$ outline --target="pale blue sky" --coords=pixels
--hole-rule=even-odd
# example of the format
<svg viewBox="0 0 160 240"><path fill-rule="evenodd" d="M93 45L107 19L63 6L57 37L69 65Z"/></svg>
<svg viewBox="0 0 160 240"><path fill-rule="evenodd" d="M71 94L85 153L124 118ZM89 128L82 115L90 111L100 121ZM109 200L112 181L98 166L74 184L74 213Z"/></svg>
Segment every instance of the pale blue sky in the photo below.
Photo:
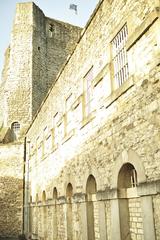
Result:
<svg viewBox="0 0 160 240"><path fill-rule="evenodd" d="M34 0L33 2L41 8L45 15L52 18L61 20L76 25L83 27L84 27L86 23L98 2L100 1L98 0ZM25 0L0 0L0 37L0 76L2 70L4 58L4 54L5 50L9 44L10 39L10 35L12 27L13 20L15 12L16 3L21 2L28 2ZM69 6L70 4L74 4L78 5L78 14L76 15L74 11L75 10L69 10Z"/></svg>

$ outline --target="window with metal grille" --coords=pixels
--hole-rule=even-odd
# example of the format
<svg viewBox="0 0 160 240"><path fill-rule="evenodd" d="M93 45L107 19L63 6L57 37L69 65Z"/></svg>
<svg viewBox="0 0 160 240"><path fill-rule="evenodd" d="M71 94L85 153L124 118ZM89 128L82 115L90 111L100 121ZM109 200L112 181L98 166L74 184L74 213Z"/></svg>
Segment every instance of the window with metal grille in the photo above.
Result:
<svg viewBox="0 0 160 240"><path fill-rule="evenodd" d="M54 26L51 24L49 24L49 37L52 37L53 35L54 30Z"/></svg>
<svg viewBox="0 0 160 240"><path fill-rule="evenodd" d="M17 122L13 122L11 126L11 128L14 134L14 140L16 140L19 134L20 130L20 124Z"/></svg>
<svg viewBox="0 0 160 240"><path fill-rule="evenodd" d="M92 99L93 101L92 94L92 88L93 72L93 67L91 67L89 71L87 73L84 78L84 93L85 109L85 115L87 116L91 113L92 109Z"/></svg>
<svg viewBox="0 0 160 240"><path fill-rule="evenodd" d="M114 74L114 78L116 87L120 87L123 83L123 82L127 80L129 76L128 65L127 54L125 45L127 40L128 34L127 25L125 24L112 41L112 54L113 58Z"/></svg>

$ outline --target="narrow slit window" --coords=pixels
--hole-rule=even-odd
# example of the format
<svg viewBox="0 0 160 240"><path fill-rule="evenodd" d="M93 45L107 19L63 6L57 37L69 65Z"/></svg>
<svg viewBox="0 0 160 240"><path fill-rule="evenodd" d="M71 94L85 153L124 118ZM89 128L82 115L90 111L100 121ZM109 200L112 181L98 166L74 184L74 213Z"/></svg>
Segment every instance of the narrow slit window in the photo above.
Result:
<svg viewBox="0 0 160 240"><path fill-rule="evenodd" d="M52 37L53 35L54 29L53 24L49 24L49 36Z"/></svg>

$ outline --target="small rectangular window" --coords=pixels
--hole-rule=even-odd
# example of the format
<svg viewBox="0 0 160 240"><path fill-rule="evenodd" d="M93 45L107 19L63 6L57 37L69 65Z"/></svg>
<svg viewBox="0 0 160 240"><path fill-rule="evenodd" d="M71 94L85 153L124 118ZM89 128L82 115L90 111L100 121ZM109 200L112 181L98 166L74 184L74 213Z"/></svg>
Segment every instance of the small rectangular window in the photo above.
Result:
<svg viewBox="0 0 160 240"><path fill-rule="evenodd" d="M112 55L113 59L114 75L115 84L117 88L121 86L123 83L123 82L127 80L129 76L128 65L127 54L125 45L127 40L128 34L127 25L125 24L112 41L111 43L112 45Z"/></svg>

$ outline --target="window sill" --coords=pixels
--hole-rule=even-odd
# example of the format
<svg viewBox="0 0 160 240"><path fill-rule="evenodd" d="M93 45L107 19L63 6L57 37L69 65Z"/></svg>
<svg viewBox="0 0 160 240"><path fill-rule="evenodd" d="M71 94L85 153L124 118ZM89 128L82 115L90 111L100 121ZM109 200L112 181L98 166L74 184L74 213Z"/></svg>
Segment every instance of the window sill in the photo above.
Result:
<svg viewBox="0 0 160 240"><path fill-rule="evenodd" d="M155 10L151 12L141 25L137 27L133 33L128 39L126 45L126 49L128 52L130 48L135 44L136 44L136 43L153 24L158 18L159 16L159 12L156 8Z"/></svg>
<svg viewBox="0 0 160 240"><path fill-rule="evenodd" d="M80 129L81 129L89 123L95 118L95 112L97 111L94 111L92 112L82 120L82 124Z"/></svg>
<svg viewBox="0 0 160 240"><path fill-rule="evenodd" d="M58 144L54 144L52 148L52 152L56 151L58 148Z"/></svg>
<svg viewBox="0 0 160 240"><path fill-rule="evenodd" d="M123 83L119 88L112 92L110 96L108 96L105 100L105 105L106 109L108 107L122 95L130 88L134 85L134 79L132 75L128 80Z"/></svg>
<svg viewBox="0 0 160 240"><path fill-rule="evenodd" d="M62 145L63 144L69 140L74 134L75 133L75 129L72 130L67 134L65 136L63 139Z"/></svg>

